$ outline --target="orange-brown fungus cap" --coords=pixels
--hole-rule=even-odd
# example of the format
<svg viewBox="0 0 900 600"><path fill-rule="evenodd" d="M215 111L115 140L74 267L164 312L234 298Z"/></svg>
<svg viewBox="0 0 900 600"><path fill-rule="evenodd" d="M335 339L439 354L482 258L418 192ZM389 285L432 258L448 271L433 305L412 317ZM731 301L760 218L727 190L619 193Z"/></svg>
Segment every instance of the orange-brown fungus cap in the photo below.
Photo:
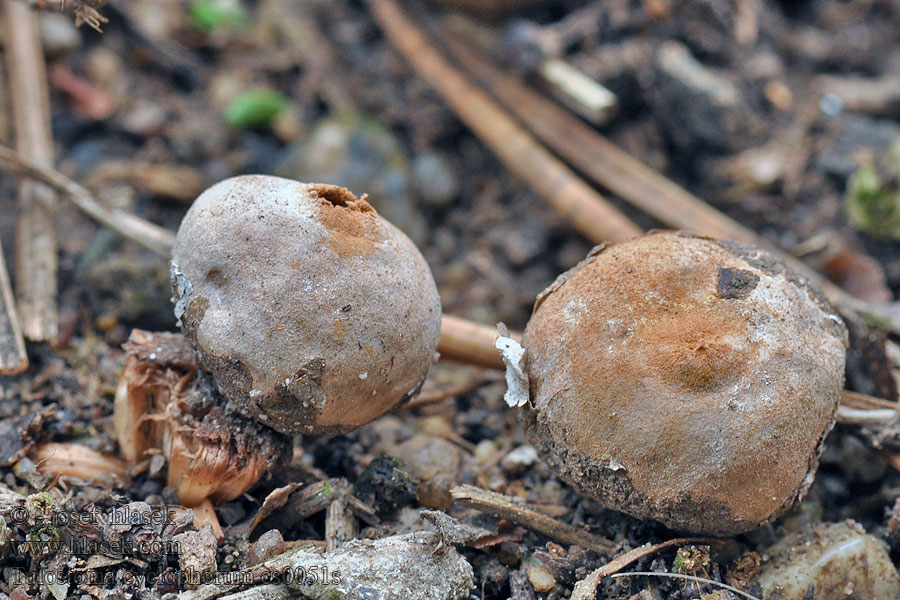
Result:
<svg viewBox="0 0 900 600"><path fill-rule="evenodd" d="M712 535L730 535L756 528L784 512L810 486L824 436L831 429L843 382L847 337L843 321L819 294L776 259L752 246L673 232L658 232L631 241L599 247L540 295L523 339L530 398L524 411L526 427L538 451L563 478L600 499L605 505L640 518L654 518L673 528Z"/></svg>

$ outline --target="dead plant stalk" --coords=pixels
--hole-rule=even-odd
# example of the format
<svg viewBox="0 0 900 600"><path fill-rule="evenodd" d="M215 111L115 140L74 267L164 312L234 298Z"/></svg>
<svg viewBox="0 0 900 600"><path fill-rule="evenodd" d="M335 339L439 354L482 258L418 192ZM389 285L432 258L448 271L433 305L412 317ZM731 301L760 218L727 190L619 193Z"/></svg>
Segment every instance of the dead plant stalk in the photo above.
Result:
<svg viewBox="0 0 900 600"><path fill-rule="evenodd" d="M55 228L56 199L52 189L43 183L24 178L19 184L18 194L19 206L16 243L15 274L17 298L24 336L35 341L50 341L56 338L58 331L58 319L56 303L57 283L57 244ZM5 28L4 46L9 77L9 86L16 142L19 153L39 164L49 166L53 161L53 153L46 71L35 17L31 8L15 0L6 0L3 4L3 16Z"/></svg>

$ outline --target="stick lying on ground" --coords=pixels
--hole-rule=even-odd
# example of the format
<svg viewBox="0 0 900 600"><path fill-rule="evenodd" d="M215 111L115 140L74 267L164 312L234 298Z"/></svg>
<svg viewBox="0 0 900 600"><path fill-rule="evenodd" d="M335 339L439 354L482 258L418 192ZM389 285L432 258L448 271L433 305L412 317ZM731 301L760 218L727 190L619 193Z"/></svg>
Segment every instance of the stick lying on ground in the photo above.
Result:
<svg viewBox="0 0 900 600"><path fill-rule="evenodd" d="M108 211L82 186L54 169L27 158L7 147L0 145L0 161L5 161L13 170L41 180L61 192L83 212L103 225L138 243L165 258L170 258L176 235L172 232L122 210Z"/></svg>
<svg viewBox="0 0 900 600"><path fill-rule="evenodd" d="M19 207L17 226L15 263L16 295L24 336L35 341L50 341L56 338L58 331L58 319L56 303L57 283L57 249L55 225L56 199L53 190L42 182L29 179L19 181L18 194ZM46 71L36 19L31 8L15 0L4 0L3 11L5 29L4 44L9 74L9 88L17 148L21 154L41 164L52 165L53 153Z"/></svg>
<svg viewBox="0 0 900 600"><path fill-rule="evenodd" d="M455 504L476 509L498 518L503 518L543 534L555 540L568 544L575 544L602 554L610 554L617 546L612 541L584 530L567 524L513 501L512 497L469 485L462 485L452 488L451 495Z"/></svg>

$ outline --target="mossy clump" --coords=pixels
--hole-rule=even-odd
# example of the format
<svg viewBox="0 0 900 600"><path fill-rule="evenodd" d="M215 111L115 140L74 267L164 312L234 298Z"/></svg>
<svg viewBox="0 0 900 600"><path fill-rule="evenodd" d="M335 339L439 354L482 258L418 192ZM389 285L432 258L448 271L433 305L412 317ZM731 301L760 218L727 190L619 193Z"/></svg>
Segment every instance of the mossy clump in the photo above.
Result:
<svg viewBox="0 0 900 600"><path fill-rule="evenodd" d="M862 231L878 238L900 239L900 140L897 140L880 160L871 160L859 166L849 179L845 196L845 212L852 225Z"/></svg>

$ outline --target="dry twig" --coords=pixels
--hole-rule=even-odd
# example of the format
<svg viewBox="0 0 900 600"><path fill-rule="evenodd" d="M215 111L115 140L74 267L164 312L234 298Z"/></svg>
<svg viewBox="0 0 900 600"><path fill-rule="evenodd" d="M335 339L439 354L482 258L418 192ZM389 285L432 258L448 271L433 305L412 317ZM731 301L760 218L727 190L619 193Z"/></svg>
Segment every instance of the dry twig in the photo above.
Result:
<svg viewBox="0 0 900 600"><path fill-rule="evenodd" d="M56 170L42 165L4 146L0 146L0 161L5 161L13 170L40 180L62 192L82 211L103 225L140 244L163 257L169 258L174 245L175 233L122 210L108 211L83 187Z"/></svg>
<svg viewBox="0 0 900 600"><path fill-rule="evenodd" d="M567 544L574 544L604 554L609 554L617 547L613 541L579 528L572 526L515 502L511 497L469 485L462 485L452 488L451 493L454 503L481 511L498 518L502 518L545 535L550 538Z"/></svg>
<svg viewBox="0 0 900 600"><path fill-rule="evenodd" d="M496 329L457 317L445 314L442 319L441 333L438 350L443 358L460 361L469 364L503 370L504 365L498 352L494 347L494 341L497 335Z"/></svg>
<svg viewBox="0 0 900 600"><path fill-rule="evenodd" d="M369 5L376 20L395 46L410 62L418 74L436 88L460 119L467 124L484 143L489 146L511 171L524 180L541 196L547 200L581 232L590 239L621 240L640 235L641 230L543 147L514 120L511 116L447 62L393 0L370 0Z"/></svg>
<svg viewBox="0 0 900 600"><path fill-rule="evenodd" d="M46 185L32 180L23 180L18 184L19 212L17 226L15 269L17 301L25 337L35 341L50 341L56 338L58 331L58 319L56 303L57 283L57 246L55 228L56 199L52 189ZM9 86L17 149L21 155L45 166L52 165L53 155L47 77L36 20L30 7L16 0L5 0L3 6L5 27L4 46L9 74Z"/></svg>

